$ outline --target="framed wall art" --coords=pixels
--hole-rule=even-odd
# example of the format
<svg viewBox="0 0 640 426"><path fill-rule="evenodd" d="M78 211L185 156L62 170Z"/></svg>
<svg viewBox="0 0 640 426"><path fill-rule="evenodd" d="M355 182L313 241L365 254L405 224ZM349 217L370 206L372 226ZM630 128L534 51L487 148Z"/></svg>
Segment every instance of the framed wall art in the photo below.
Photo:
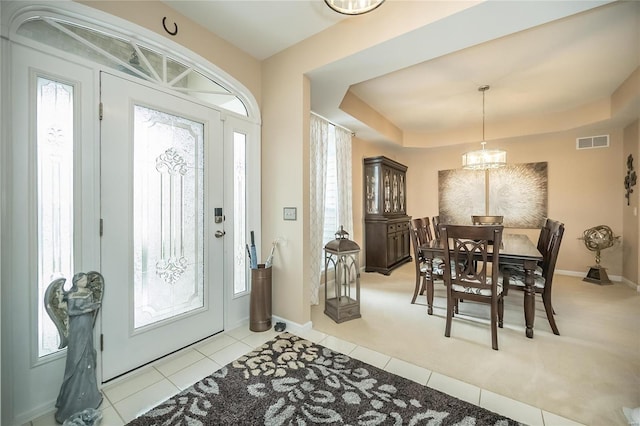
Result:
<svg viewBox="0 0 640 426"><path fill-rule="evenodd" d="M543 162L510 165L503 167L484 171L459 169L439 171L438 179L439 193L439 209L440 221L444 223L471 224L471 215L491 215L504 216L504 227L532 229L542 227L548 212L548 162Z"/></svg>

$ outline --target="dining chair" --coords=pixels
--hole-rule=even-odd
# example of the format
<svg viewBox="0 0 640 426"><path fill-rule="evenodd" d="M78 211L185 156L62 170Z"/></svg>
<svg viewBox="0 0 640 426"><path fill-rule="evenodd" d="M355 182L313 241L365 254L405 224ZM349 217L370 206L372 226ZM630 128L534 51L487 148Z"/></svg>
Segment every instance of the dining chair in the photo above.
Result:
<svg viewBox="0 0 640 426"><path fill-rule="evenodd" d="M432 217L433 230L435 239L439 239L440 238L439 231L440 219L439 215Z"/></svg>
<svg viewBox="0 0 640 426"><path fill-rule="evenodd" d="M418 232L418 241L419 245L425 244L432 239L432 234L430 225L430 221L429 217L420 218L412 219L412 223L413 223Z"/></svg>
<svg viewBox="0 0 640 426"><path fill-rule="evenodd" d="M445 264L451 265L451 268L444 268L444 279L447 291L447 314L445 332L445 337L450 337L452 321L455 309L460 299L490 304L492 346L493 350L498 350L497 327L502 327L504 309L502 283L499 267L499 252L502 240L503 225L485 226L440 225L440 231L441 239L444 243L444 250ZM489 255L491 246L493 250L493 256L491 262Z"/></svg>
<svg viewBox="0 0 640 426"><path fill-rule="evenodd" d="M473 225L502 225L504 217L502 216L488 216L472 215L471 217Z"/></svg>
<svg viewBox="0 0 640 426"><path fill-rule="evenodd" d="M536 293L541 295L547 318L554 334L560 335L559 330L555 321L555 311L552 304L552 286L556 263L565 228L564 224L555 220L547 219L540 233L538 244L538 249L543 256L543 259L534 272L534 288ZM503 278L503 284L506 295L509 288L516 288L524 291L525 272L523 268L510 265L506 265L502 268Z"/></svg>
<svg viewBox="0 0 640 426"><path fill-rule="evenodd" d="M546 257L550 247L552 233L557 232L561 224L564 228L564 226L561 222L546 218L545 222L540 230L537 245L538 251L542 254L543 258ZM507 269L524 274L524 269L522 265L503 265L503 269ZM542 276L542 261L537 265L534 273L538 276ZM504 287L505 296L508 294L509 286Z"/></svg>
<svg viewBox="0 0 640 426"><path fill-rule="evenodd" d="M433 280L429 280L429 262L432 265L431 270L434 279L438 277L442 280L442 269L441 271L442 260L434 259L430 262L424 257L420 248L424 244L428 243L432 238L431 231L429 225L429 218L422 218L412 219L411 224L411 233L410 231L412 245L414 252L414 258L416 278L414 292L411 302L413 305L416 299L419 294L423 294L427 289L428 297L433 294L432 282ZM431 286L428 291L427 286Z"/></svg>
<svg viewBox="0 0 640 426"><path fill-rule="evenodd" d="M489 216L471 215L472 225L503 225L503 216Z"/></svg>
<svg viewBox="0 0 640 426"><path fill-rule="evenodd" d="M410 231L410 236L414 253L415 275L415 284L414 293L410 304L414 304L418 294L422 291L422 287L426 277L427 265L421 251L419 241L419 232L414 220L411 220L412 225Z"/></svg>

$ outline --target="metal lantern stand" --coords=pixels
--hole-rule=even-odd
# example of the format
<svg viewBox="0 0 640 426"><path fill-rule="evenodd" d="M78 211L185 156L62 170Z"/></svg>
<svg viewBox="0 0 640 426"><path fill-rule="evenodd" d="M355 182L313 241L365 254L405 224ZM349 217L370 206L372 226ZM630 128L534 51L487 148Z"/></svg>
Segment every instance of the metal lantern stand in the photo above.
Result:
<svg viewBox="0 0 640 426"><path fill-rule="evenodd" d="M335 235L336 239L329 242L325 247L325 308L324 313L338 323L361 317L360 310L360 281L359 258L360 248L355 242L348 239L348 234L342 227ZM332 267L334 274L333 291L329 292L330 285L328 278Z"/></svg>

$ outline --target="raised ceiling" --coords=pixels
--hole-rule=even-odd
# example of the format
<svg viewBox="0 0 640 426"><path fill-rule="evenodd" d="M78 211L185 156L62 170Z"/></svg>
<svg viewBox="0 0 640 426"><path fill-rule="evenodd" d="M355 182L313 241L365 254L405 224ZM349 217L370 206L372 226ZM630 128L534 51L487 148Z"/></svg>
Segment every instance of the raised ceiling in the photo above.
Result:
<svg viewBox="0 0 640 426"><path fill-rule="evenodd" d="M401 145L431 147L480 141L482 117L482 94L476 89L487 83L492 87L486 94L486 128L487 140L575 128L593 131L611 124L623 124L640 115L638 97L619 111L612 107L612 99L616 90L640 67L640 1L539 2L524 1L520 2L474 2L449 19L443 19L431 28L359 53L322 69L310 72L312 110L356 132L362 139L396 143ZM328 31L342 20L361 18L343 16L329 10L322 1L218 1L165 1L167 4L258 59L264 59L322 31ZM370 112L380 114L396 132L388 132L365 119L361 108L350 107L344 100L345 94L353 100L362 101ZM402 7L402 1L387 0L374 14L386 7ZM462 43L449 43L452 38L462 39L469 34L478 39ZM533 23L544 10L551 18L539 18L540 25L524 23L529 17ZM453 46L433 54L428 52L437 44ZM447 7L446 2L432 1L433 8ZM471 26L462 26L459 22L472 22Z"/></svg>

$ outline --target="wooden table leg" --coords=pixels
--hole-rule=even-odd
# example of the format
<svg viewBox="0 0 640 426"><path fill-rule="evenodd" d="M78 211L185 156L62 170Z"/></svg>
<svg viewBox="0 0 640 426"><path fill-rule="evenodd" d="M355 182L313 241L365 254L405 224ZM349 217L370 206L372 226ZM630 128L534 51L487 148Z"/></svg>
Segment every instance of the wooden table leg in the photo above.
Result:
<svg viewBox="0 0 640 426"><path fill-rule="evenodd" d="M534 273L536 262L530 261L524 262L525 280L524 311L526 326L526 336L529 338L533 338L533 331L535 315L535 298L534 277Z"/></svg>

